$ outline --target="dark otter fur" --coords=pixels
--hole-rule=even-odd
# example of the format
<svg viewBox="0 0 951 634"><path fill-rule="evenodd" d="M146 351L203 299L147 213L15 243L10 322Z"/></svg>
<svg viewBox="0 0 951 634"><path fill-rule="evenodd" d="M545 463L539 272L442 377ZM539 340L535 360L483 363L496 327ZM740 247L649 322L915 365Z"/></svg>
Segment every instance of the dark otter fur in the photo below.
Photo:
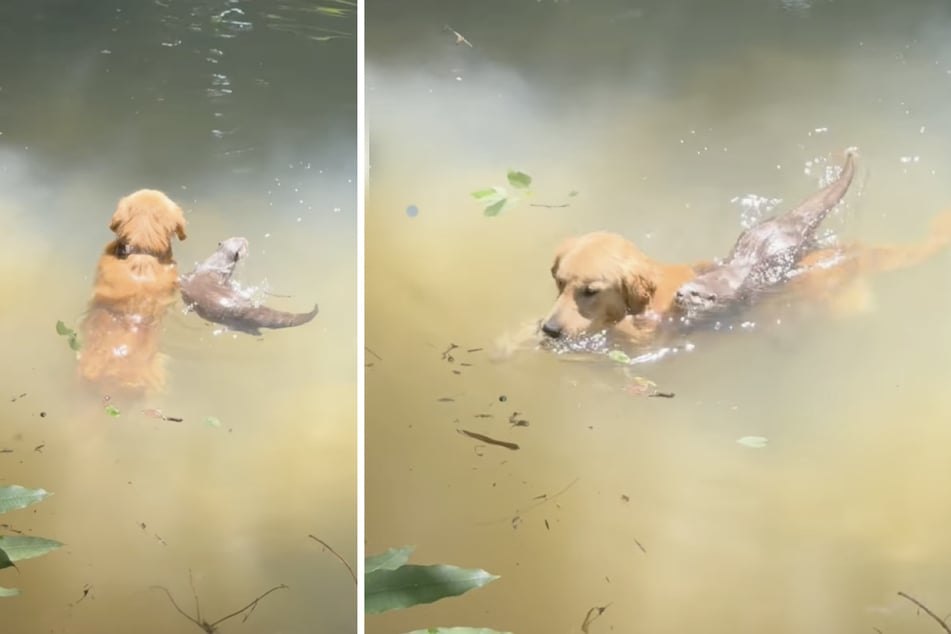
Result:
<svg viewBox="0 0 951 634"><path fill-rule="evenodd" d="M276 329L298 326L311 321L319 312L316 304L311 312L298 314L279 311L255 304L235 288L232 279L235 265L248 254L248 241L242 237L233 237L219 243L218 249L204 261L196 265L195 269L180 279L181 293L188 310L193 310L205 320L225 326L232 330L260 336L260 328Z"/></svg>
<svg viewBox="0 0 951 634"><path fill-rule="evenodd" d="M844 197L854 177L854 157L850 150L839 178L789 212L763 221L742 233L727 258L684 285L676 292L674 302L690 321L719 315L732 309L740 309L752 303L756 296L786 281L793 275L796 264L815 247L815 232L827 215Z"/></svg>

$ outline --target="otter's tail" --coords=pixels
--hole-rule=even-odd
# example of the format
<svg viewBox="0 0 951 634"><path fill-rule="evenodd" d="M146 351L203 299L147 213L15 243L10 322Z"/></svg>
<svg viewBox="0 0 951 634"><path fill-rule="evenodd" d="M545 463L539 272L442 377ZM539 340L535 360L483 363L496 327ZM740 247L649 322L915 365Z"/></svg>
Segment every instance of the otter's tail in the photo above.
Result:
<svg viewBox="0 0 951 634"><path fill-rule="evenodd" d="M292 313L279 311L263 306L257 307L247 313L246 318L260 328L266 328L273 329L293 327L299 326L312 320L318 313L318 306L315 304L312 310L306 313Z"/></svg>

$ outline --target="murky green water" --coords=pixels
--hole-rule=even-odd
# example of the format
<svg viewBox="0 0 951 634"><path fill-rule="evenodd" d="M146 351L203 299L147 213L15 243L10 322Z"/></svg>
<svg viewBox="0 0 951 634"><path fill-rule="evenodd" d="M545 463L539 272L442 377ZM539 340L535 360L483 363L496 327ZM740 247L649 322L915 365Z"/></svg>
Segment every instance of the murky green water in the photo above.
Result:
<svg viewBox="0 0 951 634"><path fill-rule="evenodd" d="M2 517L13 529L64 541L64 549L0 573L0 586L17 586L23 595L3 602L4 632L196 631L153 586L167 587L186 611L193 612L189 569L207 622L240 608L273 585L290 586L262 600L246 624L237 619L222 623L220 631L355 632L354 585L347 572L307 534L325 539L351 562L356 554L355 301L356 47L354 7L338 1L324 4L344 12L338 18L303 2L158 2L80 3L6 2L0 10L0 51L5 62L0 81L0 224L6 237L0 258L0 330L5 336L0 417L1 483L46 488L54 495L35 507ZM118 419L106 415L99 399L76 386L73 353L53 328L58 319L76 327L87 304L97 257L112 236L107 227L119 197L143 186L163 189L186 210L189 237L173 247L180 270L187 271L230 235L249 238L252 255L237 275L248 284L266 283L278 308L303 311L317 301L322 309L316 321L294 330L266 331L263 339L221 334L178 306L166 318L161 348L170 356L167 391L141 404L124 406ZM158 421L142 412L152 407L183 422Z"/></svg>
<svg viewBox="0 0 951 634"><path fill-rule="evenodd" d="M787 328L697 338L695 351L637 371L677 397L653 400L629 393L616 367L568 362L530 351L493 364L485 352L495 341L548 311L556 293L548 273L554 248L563 237L602 228L623 233L658 260L684 263L725 254L740 230L741 198L750 194L794 203L816 188L823 165L848 145L860 147L861 171L847 205L826 223L845 240L888 242L922 239L931 216L951 206L948 103L951 96L951 8L944 2L750 2L611 2L369 3L367 15L370 190L367 212L367 347L367 552L416 543L415 561L486 568L502 579L456 600L368 619L369 632L398 632L436 625L478 625L516 632L577 632L591 607L611 604L590 632L813 632L934 630L936 625L895 593L905 591L943 614L949 604L948 539L951 505L946 496L951 330L947 252L914 269L872 278L869 311L844 319L819 316ZM504 184L509 167L531 174L535 197L488 219L469 192ZM475 448L460 427L518 443L521 449ZM768 439L759 450L736 443L746 435ZM559 496L526 512L538 495ZM458 44L446 24L474 45ZM514 411L529 427L508 424ZM452 342L454 363L441 357Z"/></svg>

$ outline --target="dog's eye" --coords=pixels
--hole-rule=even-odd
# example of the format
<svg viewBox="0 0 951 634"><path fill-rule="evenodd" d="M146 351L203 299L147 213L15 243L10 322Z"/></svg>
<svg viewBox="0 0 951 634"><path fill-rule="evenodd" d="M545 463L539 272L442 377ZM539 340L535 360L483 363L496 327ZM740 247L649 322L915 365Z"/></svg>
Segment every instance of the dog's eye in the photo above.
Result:
<svg viewBox="0 0 951 634"><path fill-rule="evenodd" d="M590 287L586 287L582 290L582 294L586 297L591 297L597 294L600 289Z"/></svg>

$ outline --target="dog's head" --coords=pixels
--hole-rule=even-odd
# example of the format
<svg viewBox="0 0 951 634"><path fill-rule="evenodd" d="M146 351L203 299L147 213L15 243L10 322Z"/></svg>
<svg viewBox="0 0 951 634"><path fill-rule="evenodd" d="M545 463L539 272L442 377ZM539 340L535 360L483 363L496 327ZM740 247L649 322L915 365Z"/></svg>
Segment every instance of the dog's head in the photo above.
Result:
<svg viewBox="0 0 951 634"><path fill-rule="evenodd" d="M124 254L140 253L154 255L158 257L171 257L171 237L176 234L180 240L186 239L186 221L182 209L161 191L148 189L142 189L122 198L119 203L110 223L110 229L116 234L118 242Z"/></svg>
<svg viewBox="0 0 951 634"><path fill-rule="evenodd" d="M551 270L558 292L558 297L552 310L542 323L542 330L548 337L557 338L598 332L612 327L629 315L640 315L646 311L656 291L657 265L629 241L616 234L596 232L567 240L558 250Z"/></svg>

